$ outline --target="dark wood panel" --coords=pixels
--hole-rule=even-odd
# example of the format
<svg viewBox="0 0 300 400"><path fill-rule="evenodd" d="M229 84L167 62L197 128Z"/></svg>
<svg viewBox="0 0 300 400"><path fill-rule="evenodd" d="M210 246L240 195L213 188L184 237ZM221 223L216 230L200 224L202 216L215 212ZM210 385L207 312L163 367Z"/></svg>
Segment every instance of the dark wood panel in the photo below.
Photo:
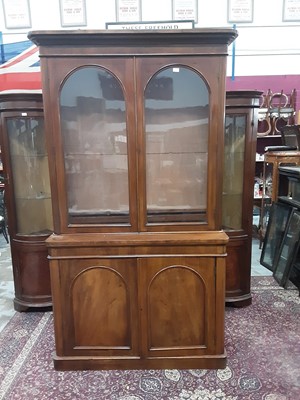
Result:
<svg viewBox="0 0 300 400"><path fill-rule="evenodd" d="M184 258L179 259L171 258L166 260L153 258L142 259L139 263L139 285L144 288L141 294L144 312L142 329L147 333L147 346L145 341L146 351L149 356L161 353L175 353L185 355L191 352L194 354L207 353L209 348L213 347L215 333L210 321L215 319L215 310L213 306L215 299L214 285L215 263L211 258Z"/></svg>
<svg viewBox="0 0 300 400"><path fill-rule="evenodd" d="M138 345L137 338L137 306L135 302L137 295L136 272L136 263L134 259L96 259L90 258L85 260L83 256L82 260L61 261L59 268L59 286L61 302L58 306L57 313L64 315L62 322L64 355L75 355L90 354L108 356L114 353L120 356L127 353L132 355L137 352ZM68 297L64 296L66 292L70 294Z"/></svg>

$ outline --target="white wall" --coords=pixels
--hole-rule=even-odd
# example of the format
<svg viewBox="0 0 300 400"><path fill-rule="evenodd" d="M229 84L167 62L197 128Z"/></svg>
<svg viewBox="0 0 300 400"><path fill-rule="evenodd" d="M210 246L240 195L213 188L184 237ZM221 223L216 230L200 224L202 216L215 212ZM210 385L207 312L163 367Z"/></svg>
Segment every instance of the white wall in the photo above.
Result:
<svg viewBox="0 0 300 400"><path fill-rule="evenodd" d="M300 75L300 21L294 22L282 22L283 6L283 0L253 0L254 4L253 23L239 23L236 27L240 35L235 42L235 76L266 75ZM60 21L60 5L59 0L29 0L30 5L32 26L29 30L43 30L62 29ZM198 17L197 28L214 27L232 27L232 23L227 23L227 0L198 0ZM86 0L87 26L79 29L105 29L105 22L116 22L116 0ZM142 0L142 21L159 21L172 19L172 0ZM4 43L24 39L27 35L28 29L5 29L4 14L1 1L0 6L0 30L3 34ZM231 57L228 57L228 75L230 75L232 62ZM230 46L230 55L233 50ZM12 35L17 32L17 36Z"/></svg>

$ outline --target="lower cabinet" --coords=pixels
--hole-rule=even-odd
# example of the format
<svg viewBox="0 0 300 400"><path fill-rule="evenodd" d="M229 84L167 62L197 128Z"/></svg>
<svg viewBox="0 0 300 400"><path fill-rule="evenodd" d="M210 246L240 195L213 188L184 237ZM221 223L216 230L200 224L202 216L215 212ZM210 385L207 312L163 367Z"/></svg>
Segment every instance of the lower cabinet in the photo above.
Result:
<svg viewBox="0 0 300 400"><path fill-rule="evenodd" d="M188 245L183 243L171 246L169 234L164 245L141 245L138 241L116 247L116 243L106 247L103 241L95 240L88 246L82 245L78 237L78 246L74 247L74 238L68 243L62 241L57 248L57 237L49 238L50 265L55 326L56 354L54 358L55 368L61 370L86 369L193 368L224 368L226 364L226 357L224 345L225 277L225 246L227 239L225 233L219 233L210 246L202 244L200 240Z"/></svg>
<svg viewBox="0 0 300 400"><path fill-rule="evenodd" d="M252 301L250 282L251 272L251 263L252 239L250 235L246 235L244 232L236 230L235 232L230 231L226 232L230 238L227 247L226 270L226 295L225 300L227 306L242 307L250 305Z"/></svg>
<svg viewBox="0 0 300 400"><path fill-rule="evenodd" d="M15 294L14 301L14 309L20 312L47 307L52 307L49 264L47 256L47 248L44 242L48 236L44 235L23 237L16 238L11 235L10 240L10 244L13 270Z"/></svg>

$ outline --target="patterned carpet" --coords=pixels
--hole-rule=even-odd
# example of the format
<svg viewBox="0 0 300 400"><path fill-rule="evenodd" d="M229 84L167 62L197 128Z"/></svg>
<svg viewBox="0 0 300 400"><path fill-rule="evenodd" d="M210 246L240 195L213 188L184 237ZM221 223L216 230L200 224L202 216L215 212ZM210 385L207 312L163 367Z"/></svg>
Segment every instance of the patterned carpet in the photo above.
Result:
<svg viewBox="0 0 300 400"><path fill-rule="evenodd" d="M0 399L11 400L127 400L224 400L240 399L259 400L300 400L300 299L298 291L292 287L286 290L278 286L272 277L252 277L253 305L242 309L226 308L226 348L228 355L227 367L223 370L154 370L128 371L80 371L58 372L53 369L52 354L54 347L52 313L35 312L31 313L16 313L0 335Z"/></svg>

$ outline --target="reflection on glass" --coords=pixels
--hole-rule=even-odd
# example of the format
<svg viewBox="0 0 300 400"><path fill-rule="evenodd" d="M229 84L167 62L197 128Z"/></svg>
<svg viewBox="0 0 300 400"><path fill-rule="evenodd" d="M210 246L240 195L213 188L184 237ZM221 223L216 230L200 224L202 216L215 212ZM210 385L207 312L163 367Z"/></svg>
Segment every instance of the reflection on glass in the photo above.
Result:
<svg viewBox="0 0 300 400"><path fill-rule="evenodd" d="M208 91L204 81L197 73L183 66L166 68L152 77L145 90L145 123L146 145L146 182L147 216L148 223L155 222L204 222L208 219L206 213L207 205L207 172L209 97Z"/></svg>
<svg viewBox="0 0 300 400"><path fill-rule="evenodd" d="M61 127L64 144L64 151L69 219L69 223L127 223L129 219L129 202L126 123L125 108L125 103L122 89L117 79L105 69L98 67L84 67L73 73L65 82L62 89L60 99Z"/></svg>
<svg viewBox="0 0 300 400"><path fill-rule="evenodd" d="M274 278L278 281L280 285L284 286L287 280L299 247L300 231L300 212L294 209L289 220L283 240L280 246L279 252L274 273Z"/></svg>
<svg viewBox="0 0 300 400"><path fill-rule="evenodd" d="M224 162L222 208L223 221L222 221L224 229L242 229L242 206L243 184L244 166L245 146L246 124L246 115L235 115L226 115L225 122Z"/></svg>
<svg viewBox="0 0 300 400"><path fill-rule="evenodd" d="M290 183L290 190L289 188L290 197L295 201L300 202L300 184L299 177L297 180L293 180L291 179L289 183ZM300 171L300 168L299 169Z"/></svg>
<svg viewBox="0 0 300 400"><path fill-rule="evenodd" d="M282 241L287 222L291 212L292 208L287 205L279 203L273 203L270 211L270 215L264 240L263 245L260 261L261 264L270 270L274 271L277 252Z"/></svg>
<svg viewBox="0 0 300 400"><path fill-rule="evenodd" d="M28 117L24 118L11 118L7 119L7 128L13 180L13 185L16 208L17 232L24 235L38 235L51 233L53 229L52 222L52 214L49 175L48 160L45 144L44 129L44 119L35 117Z"/></svg>

